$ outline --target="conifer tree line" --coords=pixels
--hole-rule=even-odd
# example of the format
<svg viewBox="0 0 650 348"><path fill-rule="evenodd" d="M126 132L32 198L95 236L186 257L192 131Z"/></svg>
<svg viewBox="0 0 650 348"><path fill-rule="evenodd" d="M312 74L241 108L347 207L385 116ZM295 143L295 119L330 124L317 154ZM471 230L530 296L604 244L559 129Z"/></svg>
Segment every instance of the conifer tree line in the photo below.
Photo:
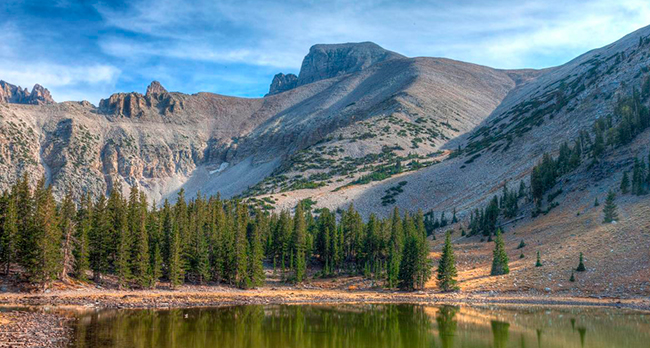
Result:
<svg viewBox="0 0 650 348"><path fill-rule="evenodd" d="M628 172L624 172L623 176L621 180L620 189L622 194L626 194L630 193L639 196L647 194L650 190L650 155L648 155L648 165L647 167L643 157L635 159L632 171L631 182Z"/></svg>
<svg viewBox="0 0 650 348"><path fill-rule="evenodd" d="M429 250L423 212L401 214L397 208L386 220L371 215L366 223L352 205L342 213L338 222L334 213L324 208L317 217L300 203L292 213L285 210L278 214L269 214L238 201L200 195L188 201L180 190L175 203L165 201L161 206L149 205L143 192L134 186L126 197L118 186L107 196L92 197L88 195L76 199L70 193L57 203L51 189L42 178L32 190L26 175L0 197L0 273L8 274L12 268L22 270L21 275L31 282L46 285L54 280L72 277L86 281L100 281L108 275L116 279L120 288L153 288L161 281L169 282L172 288L188 283L220 282L244 288L260 286L265 281L264 264L272 265L275 273L286 281L300 282L306 279L308 269L318 269L316 276L328 276L344 273L360 274L384 283L388 288L421 289L431 276L432 264L428 257Z"/></svg>
<svg viewBox="0 0 650 348"><path fill-rule="evenodd" d="M507 182L504 183L501 195L494 195L485 208L477 208L471 212L468 226L470 233L466 236L471 236L479 234L490 237L496 234L498 227L498 222L500 217L507 219L516 217L519 211L519 200L528 196L528 189L523 180L519 184L518 189L510 189Z"/></svg>

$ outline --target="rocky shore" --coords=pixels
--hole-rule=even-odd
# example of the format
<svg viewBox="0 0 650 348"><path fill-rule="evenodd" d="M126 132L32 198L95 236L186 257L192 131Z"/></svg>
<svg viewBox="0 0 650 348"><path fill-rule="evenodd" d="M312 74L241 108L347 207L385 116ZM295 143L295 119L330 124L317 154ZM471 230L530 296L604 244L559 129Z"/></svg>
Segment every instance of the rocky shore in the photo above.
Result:
<svg viewBox="0 0 650 348"><path fill-rule="evenodd" d="M21 309L4 312L0 311L0 347L32 347L36 348L49 347L67 347L69 342L71 332L71 328L68 324L69 319L63 315L37 310L29 310Z"/></svg>
<svg viewBox="0 0 650 348"><path fill-rule="evenodd" d="M512 293L483 292L446 294L424 291L414 293L379 290L331 290L284 287L267 287L251 290L241 290L227 287L187 286L177 290L158 290L126 291L99 289L81 289L28 294L24 293L0 293L0 316L0 347L65 347L71 338L71 327L65 314L66 310L113 309L215 307L238 305L293 304L385 303L416 303L428 305L445 304L477 306L489 305L590 306L608 307L650 311L650 299L642 297L618 298L593 296L589 297L578 297L570 294Z"/></svg>

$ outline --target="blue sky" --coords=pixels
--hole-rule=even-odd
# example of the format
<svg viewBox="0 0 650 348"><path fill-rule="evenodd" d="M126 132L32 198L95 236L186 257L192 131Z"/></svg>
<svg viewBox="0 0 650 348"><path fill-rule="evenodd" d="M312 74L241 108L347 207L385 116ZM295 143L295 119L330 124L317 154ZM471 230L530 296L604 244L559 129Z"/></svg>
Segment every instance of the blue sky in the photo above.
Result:
<svg viewBox="0 0 650 348"><path fill-rule="evenodd" d="M501 68L541 68L561 64L588 50L603 46L637 29L650 24L650 0L531 0L397 1L358 0L350 1L195 0L191 1L173 0L96 1L90 0L2 0L0 7L0 79L26 87L39 83L50 89L56 101L85 99L97 104L99 100L119 91L143 91L151 80L159 80L168 90L189 93L204 91L246 97L259 97L267 92L273 75L278 72L298 73L302 59L311 45L318 43L373 41L386 48L408 56L426 56L445 57Z"/></svg>

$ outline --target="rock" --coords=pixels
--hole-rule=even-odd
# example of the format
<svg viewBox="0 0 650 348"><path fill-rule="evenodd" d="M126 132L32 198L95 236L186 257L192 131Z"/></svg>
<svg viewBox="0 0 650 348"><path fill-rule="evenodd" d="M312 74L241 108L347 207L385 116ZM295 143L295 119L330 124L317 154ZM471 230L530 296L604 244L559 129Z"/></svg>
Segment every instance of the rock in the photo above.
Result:
<svg viewBox="0 0 650 348"><path fill-rule="evenodd" d="M303 61L297 83L299 86L325 79L360 71L380 62L393 59L406 58L403 56L391 51L386 50L374 43L370 42L364 42L360 43L328 44L321 44L312 46L308 54Z"/></svg>
<svg viewBox="0 0 650 348"><path fill-rule="evenodd" d="M270 87L268 95L272 95L276 94L295 88L297 85L297 81L298 77L294 74L288 74L286 75L282 73L277 73L274 77Z"/></svg>
<svg viewBox="0 0 650 348"><path fill-rule="evenodd" d="M24 91L21 87L10 84L4 81L0 81L0 102L7 103L13 103L20 104L24 103L24 100L29 97L29 93L25 88Z"/></svg>
<svg viewBox="0 0 650 348"><path fill-rule="evenodd" d="M0 102L19 104L32 104L37 105L50 104L54 104L55 102L52 98L49 90L38 84L34 86L31 93L26 89L23 89L19 86L13 85L4 81L0 81Z"/></svg>
<svg viewBox="0 0 650 348"><path fill-rule="evenodd" d="M157 81L152 81L148 87L147 88L145 96L152 96L157 95L164 94L168 93L166 89Z"/></svg>
<svg viewBox="0 0 650 348"><path fill-rule="evenodd" d="M55 102L50 94L49 90L38 84L35 84L28 98L27 103L30 104L40 105L45 104L54 104Z"/></svg>

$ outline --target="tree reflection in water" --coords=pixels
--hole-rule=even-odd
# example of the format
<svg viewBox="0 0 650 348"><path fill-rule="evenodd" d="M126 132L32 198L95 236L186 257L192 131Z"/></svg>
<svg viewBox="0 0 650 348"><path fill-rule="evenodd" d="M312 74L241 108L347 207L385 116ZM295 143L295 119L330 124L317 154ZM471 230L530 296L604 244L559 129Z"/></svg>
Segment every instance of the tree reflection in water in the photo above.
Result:
<svg viewBox="0 0 650 348"><path fill-rule="evenodd" d="M115 347L143 348L148 347L173 348L177 347L288 348L308 348L323 347L340 348L351 347L360 348L405 347L412 348L491 347L526 346L526 342L535 342L542 347L584 347L587 329L592 334L593 347L624 347L641 346L650 340L650 318L641 314L625 314L611 310L590 311L569 309L568 313L541 309L508 309L443 306L436 307L405 304L383 305L283 305L261 306L257 305L215 308L161 310L104 310L81 315L74 326L75 346L96 348ZM572 320L561 319L566 316Z"/></svg>

